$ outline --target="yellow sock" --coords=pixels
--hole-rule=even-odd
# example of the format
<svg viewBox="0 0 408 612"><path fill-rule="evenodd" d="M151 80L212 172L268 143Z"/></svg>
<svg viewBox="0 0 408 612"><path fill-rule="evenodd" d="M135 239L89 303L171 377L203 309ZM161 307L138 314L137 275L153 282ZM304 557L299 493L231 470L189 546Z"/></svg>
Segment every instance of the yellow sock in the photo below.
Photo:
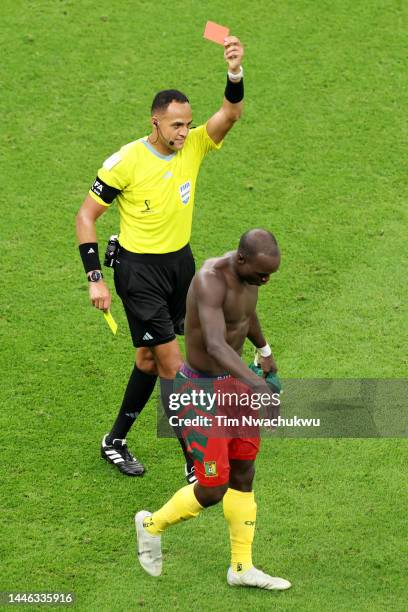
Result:
<svg viewBox="0 0 408 612"><path fill-rule="evenodd" d="M223 499L223 505L224 515L229 525L231 549L231 567L234 572L241 573L246 571L252 567L252 545L254 537L257 507L254 497L254 492L243 492L229 488L226 493Z"/></svg>
<svg viewBox="0 0 408 612"><path fill-rule="evenodd" d="M160 535L167 527L192 518L197 516L203 508L196 499L194 492L194 483L184 487L177 491L170 500L150 517L146 518L143 524L146 530L152 535Z"/></svg>

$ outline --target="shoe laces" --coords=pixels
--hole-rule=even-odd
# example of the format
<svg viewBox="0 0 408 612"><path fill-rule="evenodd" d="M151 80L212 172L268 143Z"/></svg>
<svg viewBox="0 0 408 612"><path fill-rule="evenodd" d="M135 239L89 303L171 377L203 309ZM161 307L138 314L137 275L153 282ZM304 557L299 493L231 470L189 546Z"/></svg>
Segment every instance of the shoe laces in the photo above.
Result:
<svg viewBox="0 0 408 612"><path fill-rule="evenodd" d="M135 459L131 453L130 452L126 444L124 444L122 448L122 453L126 461L135 461Z"/></svg>
<svg viewBox="0 0 408 612"><path fill-rule="evenodd" d="M115 445L115 439L113 442L113 447L120 452L123 457L125 461L135 461L135 459L129 450L126 443L126 439L122 439L124 440L120 440L120 445L116 443Z"/></svg>

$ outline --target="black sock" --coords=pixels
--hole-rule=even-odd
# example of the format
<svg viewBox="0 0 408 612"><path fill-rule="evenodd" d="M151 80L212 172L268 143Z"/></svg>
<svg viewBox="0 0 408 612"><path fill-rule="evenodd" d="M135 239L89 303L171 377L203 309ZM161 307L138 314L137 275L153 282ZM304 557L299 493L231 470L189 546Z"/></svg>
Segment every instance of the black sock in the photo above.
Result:
<svg viewBox="0 0 408 612"><path fill-rule="evenodd" d="M142 411L149 399L154 389L157 376L144 373L134 365L124 396L122 404L115 422L105 441L111 445L114 439L124 439L137 417Z"/></svg>
<svg viewBox="0 0 408 612"><path fill-rule="evenodd" d="M169 396L173 391L173 381L168 379L161 378L160 383L161 403L168 419L172 416L174 416L174 412L170 410L169 405ZM177 437L179 443L189 470L190 471L194 463L194 461L187 449L186 443L184 441L181 434L181 427L172 426L173 431Z"/></svg>

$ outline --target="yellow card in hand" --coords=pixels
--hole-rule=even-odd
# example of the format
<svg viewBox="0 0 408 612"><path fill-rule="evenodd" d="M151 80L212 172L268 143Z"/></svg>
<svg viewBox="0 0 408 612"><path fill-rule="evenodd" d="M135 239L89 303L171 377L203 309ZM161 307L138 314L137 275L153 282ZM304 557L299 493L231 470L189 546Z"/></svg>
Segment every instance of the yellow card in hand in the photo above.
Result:
<svg viewBox="0 0 408 612"><path fill-rule="evenodd" d="M110 310L108 310L103 312L104 316L105 319L111 330L115 336L117 331L118 327L118 326L111 313Z"/></svg>

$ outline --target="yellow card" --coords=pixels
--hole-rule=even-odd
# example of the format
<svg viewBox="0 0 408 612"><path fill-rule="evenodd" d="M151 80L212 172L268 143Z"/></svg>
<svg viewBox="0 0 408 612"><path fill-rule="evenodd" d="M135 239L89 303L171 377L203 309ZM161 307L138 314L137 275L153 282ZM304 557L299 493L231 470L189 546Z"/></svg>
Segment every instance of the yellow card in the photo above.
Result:
<svg viewBox="0 0 408 612"><path fill-rule="evenodd" d="M118 326L111 313L110 310L108 310L103 312L104 316L105 319L111 330L115 336L117 331L118 327Z"/></svg>

